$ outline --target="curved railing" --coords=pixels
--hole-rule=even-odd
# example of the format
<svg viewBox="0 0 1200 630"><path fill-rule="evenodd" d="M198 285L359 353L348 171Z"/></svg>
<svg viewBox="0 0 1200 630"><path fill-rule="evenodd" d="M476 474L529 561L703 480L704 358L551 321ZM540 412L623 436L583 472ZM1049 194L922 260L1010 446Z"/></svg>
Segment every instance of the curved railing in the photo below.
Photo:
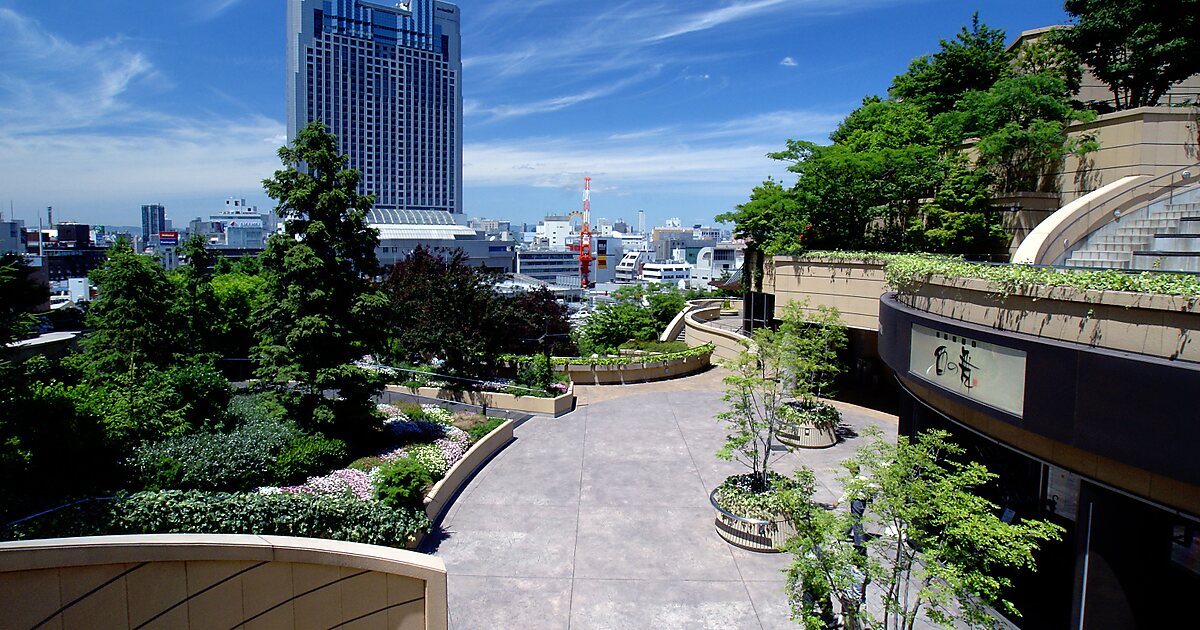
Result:
<svg viewBox="0 0 1200 630"><path fill-rule="evenodd" d="M1094 232L1117 219L1129 216L1138 206L1155 201L1179 186L1192 184L1191 179L1182 176L1185 172L1194 177L1200 173L1200 163L1183 167L1169 173L1152 178L1145 175L1128 176L1088 194L1064 206L1032 230L1013 256L1012 263L1027 264L1060 264Z"/></svg>
<svg viewBox="0 0 1200 630"><path fill-rule="evenodd" d="M715 347L712 356L720 360L731 360L736 358L741 352L743 348L742 341L748 338L734 332L706 324L720 318L720 306L691 310L685 315L686 327L686 341L689 346L697 346L705 344L711 344Z"/></svg>
<svg viewBox="0 0 1200 630"><path fill-rule="evenodd" d="M713 490L709 496L710 503L717 512L715 523L718 534L729 543L751 550L763 552L775 552L782 551L787 540L796 534L795 529L786 517L781 516L773 520L757 519L738 516L726 510L719 505L716 498L719 488Z"/></svg>

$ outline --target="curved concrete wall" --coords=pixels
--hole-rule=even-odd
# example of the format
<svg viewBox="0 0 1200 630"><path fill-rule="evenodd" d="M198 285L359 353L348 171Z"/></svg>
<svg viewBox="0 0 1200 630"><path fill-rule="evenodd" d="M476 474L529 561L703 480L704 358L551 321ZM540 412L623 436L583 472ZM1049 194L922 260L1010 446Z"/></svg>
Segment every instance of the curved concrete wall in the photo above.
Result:
<svg viewBox="0 0 1200 630"><path fill-rule="evenodd" d="M976 279L934 277L914 292L897 296L897 300L915 309L951 319L1001 330L1061 341L1173 360L1200 362L1200 305L1186 298L1121 292L1081 291L1071 287L1028 286L1019 293L1004 296L989 282Z"/></svg>
<svg viewBox="0 0 1200 630"><path fill-rule="evenodd" d="M811 311L822 305L837 308L847 327L873 331L878 330L879 298L884 294L886 281L883 263L848 262L829 259L817 259L783 256L775 256L767 269L763 287L765 292L774 293L777 315L785 303L807 301Z"/></svg>
<svg viewBox="0 0 1200 630"><path fill-rule="evenodd" d="M452 466L441 480L434 484L424 499L425 511L431 522L437 523L450 502L458 492L475 474L484 465L498 452L514 440L513 428L515 423L510 420L502 424L470 448L459 461Z"/></svg>
<svg viewBox="0 0 1200 630"><path fill-rule="evenodd" d="M352 624L356 627L416 630L446 629L448 624L445 567L440 559L397 549L337 541L271 536L184 534L167 534L38 540L0 543L0 626L8 628L46 627L72 629L157 627L172 628L329 628Z"/></svg>
<svg viewBox="0 0 1200 630"><path fill-rule="evenodd" d="M710 344L714 346L712 357L718 360L731 360L736 358L744 349L740 341L746 338L733 332L706 324L720 317L720 306L713 306L688 312L685 318L686 324L686 343L692 347Z"/></svg>
<svg viewBox="0 0 1200 630"><path fill-rule="evenodd" d="M655 361L649 356L647 361L636 363L608 365L569 364L565 366L556 366L557 371L565 367L572 383L608 385L613 384L628 384L673 379L699 372L709 367L711 355L702 355L666 361Z"/></svg>

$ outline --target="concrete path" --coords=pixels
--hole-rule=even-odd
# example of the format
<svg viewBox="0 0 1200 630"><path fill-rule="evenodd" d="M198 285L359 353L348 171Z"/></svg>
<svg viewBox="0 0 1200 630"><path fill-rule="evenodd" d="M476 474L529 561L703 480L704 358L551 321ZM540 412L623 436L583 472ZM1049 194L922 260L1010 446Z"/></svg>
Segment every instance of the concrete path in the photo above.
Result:
<svg viewBox="0 0 1200 630"><path fill-rule="evenodd" d="M578 410L559 418L535 417L516 429L517 440L490 462L462 492L444 519L442 536L431 536L429 550L443 559L449 571L450 628L464 630L499 628L793 628L783 590L786 554L754 554L727 544L715 533L708 493L726 477L744 469L715 457L726 431L715 415L724 408L719 370L688 378L642 385L577 387ZM843 412L851 437L831 449L782 454L775 468L785 474L804 464L815 470L821 485L817 501L833 502L840 493L838 464L865 440L856 435L870 424L895 434L895 417L847 406Z"/></svg>

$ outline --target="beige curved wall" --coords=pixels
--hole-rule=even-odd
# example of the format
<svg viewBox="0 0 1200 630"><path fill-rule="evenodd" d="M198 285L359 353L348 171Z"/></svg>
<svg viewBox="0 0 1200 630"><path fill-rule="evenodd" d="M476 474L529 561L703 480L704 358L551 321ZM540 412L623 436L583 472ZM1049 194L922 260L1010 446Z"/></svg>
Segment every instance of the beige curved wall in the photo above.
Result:
<svg viewBox="0 0 1200 630"><path fill-rule="evenodd" d="M618 365L594 365L572 364L565 366L572 383L609 385L612 384L628 384L673 379L703 371L709 367L711 354L681 358L670 361L651 361Z"/></svg>
<svg viewBox="0 0 1200 630"><path fill-rule="evenodd" d="M691 348L711 343L714 347L712 358L719 361L735 359L743 349L740 341L745 338L733 332L706 324L720 317L720 306L715 306L691 311L686 316L686 342Z"/></svg>
<svg viewBox="0 0 1200 630"><path fill-rule="evenodd" d="M514 440L514 422L509 419L471 447L458 462L451 467L443 478L433 485L424 499L425 511L431 522L436 523L457 493L496 453Z"/></svg>
<svg viewBox="0 0 1200 630"><path fill-rule="evenodd" d="M1034 286L1004 297L990 282L976 279L934 277L917 289L897 296L898 301L916 309L957 320L974 323L1002 330L1097 347L1177 360L1200 362L1200 305L1186 298L1121 292L1082 291L1069 287Z"/></svg>
<svg viewBox="0 0 1200 630"><path fill-rule="evenodd" d="M355 543L288 537L239 535L169 534L38 540L0 543L0 627L13 628L41 627L70 629L115 628L237 628L331 628L346 624L358 628L421 630L447 628L446 572L441 559L407 551Z"/></svg>
<svg viewBox="0 0 1200 630"><path fill-rule="evenodd" d="M822 305L838 308L845 323L850 328L878 331L879 299L885 292L884 263L845 262L828 259L814 259L784 256L775 256L767 267L763 285L764 292L775 294L776 316L786 303L807 301L811 311Z"/></svg>

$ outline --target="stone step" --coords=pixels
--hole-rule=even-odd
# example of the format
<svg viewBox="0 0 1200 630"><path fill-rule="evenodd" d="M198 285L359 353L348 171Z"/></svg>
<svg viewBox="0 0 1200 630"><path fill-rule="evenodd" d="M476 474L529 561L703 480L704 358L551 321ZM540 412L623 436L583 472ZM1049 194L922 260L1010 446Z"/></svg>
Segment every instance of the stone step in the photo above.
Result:
<svg viewBox="0 0 1200 630"><path fill-rule="evenodd" d="M1132 255L1132 250L1128 251L1100 251L1094 250L1090 249L1079 250L1073 253L1072 258L1080 260L1095 260L1108 261L1129 260Z"/></svg>

